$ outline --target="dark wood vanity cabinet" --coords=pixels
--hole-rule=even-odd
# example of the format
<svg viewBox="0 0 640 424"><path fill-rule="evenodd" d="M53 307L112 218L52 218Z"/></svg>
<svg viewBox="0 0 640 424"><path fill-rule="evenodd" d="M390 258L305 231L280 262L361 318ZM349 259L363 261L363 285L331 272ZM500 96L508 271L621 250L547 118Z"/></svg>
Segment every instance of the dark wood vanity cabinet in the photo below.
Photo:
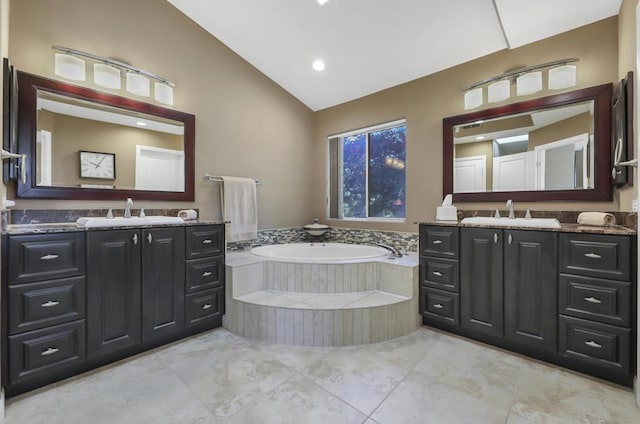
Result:
<svg viewBox="0 0 640 424"><path fill-rule="evenodd" d="M634 251L635 237L576 233L560 233L552 231L420 225L420 271L420 310L425 324L440 328L626 385L632 384L635 332L635 270ZM448 236L445 252L436 252L428 243L442 238L433 238L433 234ZM459 246L459 253L449 254L452 250L448 246ZM459 282L454 276L459 268Z"/></svg>
<svg viewBox="0 0 640 424"><path fill-rule="evenodd" d="M204 330L221 326L224 307L224 225L196 225L192 226L96 230L49 234L3 236L3 330L7 337L3 343L3 384L11 396Z"/></svg>

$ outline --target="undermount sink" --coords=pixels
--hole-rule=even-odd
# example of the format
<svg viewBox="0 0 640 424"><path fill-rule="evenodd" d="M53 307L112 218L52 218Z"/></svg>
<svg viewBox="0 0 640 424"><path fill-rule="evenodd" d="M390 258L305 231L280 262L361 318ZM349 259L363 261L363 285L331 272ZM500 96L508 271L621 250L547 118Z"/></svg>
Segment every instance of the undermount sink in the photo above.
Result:
<svg viewBox="0 0 640 424"><path fill-rule="evenodd" d="M132 217L128 218L120 217L109 218L103 217L87 217L79 218L76 222L77 227L90 228L119 227L130 226L143 226L154 225L177 224L185 222L181 219L183 218L166 216L147 216L143 217Z"/></svg>
<svg viewBox="0 0 640 424"><path fill-rule="evenodd" d="M505 218L483 217L467 217L460 222L463 224L470 224L505 227L513 226L518 227L544 228L557 229L561 228L560 222L554 218Z"/></svg>

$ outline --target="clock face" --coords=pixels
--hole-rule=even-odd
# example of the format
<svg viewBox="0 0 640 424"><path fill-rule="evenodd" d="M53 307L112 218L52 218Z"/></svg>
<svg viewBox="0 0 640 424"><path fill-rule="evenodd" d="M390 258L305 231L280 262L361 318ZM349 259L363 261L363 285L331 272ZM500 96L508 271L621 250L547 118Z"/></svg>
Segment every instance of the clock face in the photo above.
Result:
<svg viewBox="0 0 640 424"><path fill-rule="evenodd" d="M80 176L84 178L115 179L115 154L94 152L80 151Z"/></svg>

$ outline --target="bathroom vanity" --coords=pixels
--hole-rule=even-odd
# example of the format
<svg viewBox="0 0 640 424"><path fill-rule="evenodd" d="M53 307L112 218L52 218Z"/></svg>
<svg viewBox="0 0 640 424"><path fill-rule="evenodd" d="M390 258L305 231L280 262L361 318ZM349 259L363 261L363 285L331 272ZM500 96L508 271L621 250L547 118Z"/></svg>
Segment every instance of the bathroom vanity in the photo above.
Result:
<svg viewBox="0 0 640 424"><path fill-rule="evenodd" d="M636 236L634 231L621 227L587 227L563 223L560 229L525 229L516 227L496 228L481 225L422 223L420 229L420 312L425 324L628 386L633 384L636 331Z"/></svg>
<svg viewBox="0 0 640 424"><path fill-rule="evenodd" d="M2 376L7 395L11 396L132 355L205 330L221 326L224 312L224 261L225 255L224 224L209 222L168 226L78 229L72 224L22 227L18 225L3 234L2 329Z"/></svg>

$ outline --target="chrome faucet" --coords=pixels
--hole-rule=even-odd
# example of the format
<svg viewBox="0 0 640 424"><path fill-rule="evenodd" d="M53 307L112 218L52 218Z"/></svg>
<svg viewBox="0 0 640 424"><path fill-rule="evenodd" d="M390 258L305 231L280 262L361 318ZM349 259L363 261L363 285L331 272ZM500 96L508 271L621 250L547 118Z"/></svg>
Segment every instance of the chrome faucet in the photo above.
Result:
<svg viewBox="0 0 640 424"><path fill-rule="evenodd" d="M513 219L515 218L513 202L510 198L506 203L506 207L509 208L509 213L508 217L509 219Z"/></svg>
<svg viewBox="0 0 640 424"><path fill-rule="evenodd" d="M127 198L126 201L124 214L124 218L131 218L131 208L133 205L133 201L131 198Z"/></svg>
<svg viewBox="0 0 640 424"><path fill-rule="evenodd" d="M381 243L375 243L376 245L385 249L389 250L392 256L395 257L400 258L404 255L394 247Z"/></svg>
<svg viewBox="0 0 640 424"><path fill-rule="evenodd" d="M411 247L418 242L418 239L413 239L415 240L410 241L407 245L402 248L402 255L404 256L408 255L408 253Z"/></svg>

